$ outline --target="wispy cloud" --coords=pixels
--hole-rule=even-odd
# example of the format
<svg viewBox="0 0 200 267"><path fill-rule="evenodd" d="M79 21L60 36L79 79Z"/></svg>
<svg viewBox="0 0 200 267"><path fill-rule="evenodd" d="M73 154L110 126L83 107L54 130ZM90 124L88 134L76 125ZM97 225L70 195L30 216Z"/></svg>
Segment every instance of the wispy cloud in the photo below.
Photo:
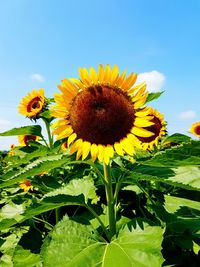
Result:
<svg viewBox="0 0 200 267"><path fill-rule="evenodd" d="M164 74L159 72L155 70L152 71L148 72L145 72L138 75L137 82L137 84L145 81L147 85L147 90L150 92L157 92L162 90L165 83L166 79Z"/></svg>
<svg viewBox="0 0 200 267"><path fill-rule="evenodd" d="M178 117L183 120L192 119L196 117L197 115L195 111L193 110L189 110L187 111L181 112Z"/></svg>
<svg viewBox="0 0 200 267"><path fill-rule="evenodd" d="M30 79L38 82L44 82L45 81L45 77L43 75L36 73L35 74L31 74L30 77Z"/></svg>

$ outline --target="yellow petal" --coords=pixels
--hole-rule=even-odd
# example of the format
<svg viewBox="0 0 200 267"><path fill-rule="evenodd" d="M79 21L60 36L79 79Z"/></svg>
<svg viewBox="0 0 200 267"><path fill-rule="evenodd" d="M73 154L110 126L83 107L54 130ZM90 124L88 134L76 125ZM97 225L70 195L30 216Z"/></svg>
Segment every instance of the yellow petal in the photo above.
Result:
<svg viewBox="0 0 200 267"><path fill-rule="evenodd" d="M78 92L78 88L68 79L63 79L62 81L62 85L65 87L70 89L70 91L74 93L75 96Z"/></svg>
<svg viewBox="0 0 200 267"><path fill-rule="evenodd" d="M86 86L78 79L76 78L70 78L69 80L73 82L78 88L84 90Z"/></svg>
<svg viewBox="0 0 200 267"><path fill-rule="evenodd" d="M69 136L67 142L67 146L69 147L72 142L76 139L77 135L78 134L74 133L73 134Z"/></svg>
<svg viewBox="0 0 200 267"><path fill-rule="evenodd" d="M120 142L120 143L122 147L126 153L132 156L134 153L134 148L132 144L131 146L131 144L127 138L125 138L121 141Z"/></svg>
<svg viewBox="0 0 200 267"><path fill-rule="evenodd" d="M110 83L111 73L110 65L108 64L106 64L104 75L103 81L107 83Z"/></svg>
<svg viewBox="0 0 200 267"><path fill-rule="evenodd" d="M98 154L98 158L100 162L103 162L104 156L104 146L102 145L98 145L98 149L99 153Z"/></svg>
<svg viewBox="0 0 200 267"><path fill-rule="evenodd" d="M137 136L142 137L150 137L154 135L155 134L145 129L137 127L134 126L131 130L132 133Z"/></svg>
<svg viewBox="0 0 200 267"><path fill-rule="evenodd" d="M122 85L122 88L126 91L130 89L136 81L137 77L137 74L133 73L131 73L127 78Z"/></svg>
<svg viewBox="0 0 200 267"><path fill-rule="evenodd" d="M129 141L134 147L141 148L141 143L139 139L135 136L133 134L129 134L128 133L127 138Z"/></svg>
<svg viewBox="0 0 200 267"><path fill-rule="evenodd" d="M151 108L147 107L145 108L144 108L136 112L135 111L135 116L138 117L143 117L150 114Z"/></svg>
<svg viewBox="0 0 200 267"><path fill-rule="evenodd" d="M146 101L148 94L148 92L147 92L141 97L142 98L134 103L134 108L137 109L144 105Z"/></svg>
<svg viewBox="0 0 200 267"><path fill-rule="evenodd" d="M70 135L74 132L73 131L72 127L68 127L57 136L57 140L68 137Z"/></svg>
<svg viewBox="0 0 200 267"><path fill-rule="evenodd" d="M98 81L101 83L103 81L104 75L104 69L102 64L99 64L98 75Z"/></svg>
<svg viewBox="0 0 200 267"><path fill-rule="evenodd" d="M93 82L95 85L98 81L98 76L95 70L93 69L95 68L90 67L90 75Z"/></svg>
<svg viewBox="0 0 200 267"><path fill-rule="evenodd" d="M117 66L118 65L114 65L113 70L112 68L110 83L113 85L115 85L115 81L117 80L119 72L119 70Z"/></svg>
<svg viewBox="0 0 200 267"><path fill-rule="evenodd" d="M142 118L138 118L136 117L134 121L134 125L138 127L148 127L155 124L154 123L154 122L146 120Z"/></svg>
<svg viewBox="0 0 200 267"><path fill-rule="evenodd" d="M106 146L104 149L104 161L106 165L108 165L111 157L113 157L114 153L113 147L111 146Z"/></svg>
<svg viewBox="0 0 200 267"><path fill-rule="evenodd" d="M124 156L124 153L122 147L120 143L115 143L114 145L115 151L116 151L118 155L123 156Z"/></svg>
<svg viewBox="0 0 200 267"><path fill-rule="evenodd" d="M128 90L128 93L129 95L137 91L138 90L140 90L144 88L146 89L146 82L142 82L141 84L135 86Z"/></svg>
<svg viewBox="0 0 200 267"><path fill-rule="evenodd" d="M86 68L82 68L82 70L80 67L79 72L79 74L82 82L86 84L88 86L92 85L92 83L90 77Z"/></svg>
<svg viewBox="0 0 200 267"><path fill-rule="evenodd" d="M88 155L90 151L91 144L89 142L85 141L84 141L82 145L82 160L84 160Z"/></svg>
<svg viewBox="0 0 200 267"><path fill-rule="evenodd" d="M80 145L81 147L82 141L83 143L82 139L79 139L75 141L72 145L70 151L70 155L71 155L77 151L79 147Z"/></svg>
<svg viewBox="0 0 200 267"><path fill-rule="evenodd" d="M92 144L91 149L91 156L93 161L95 161L98 155L98 148L96 144Z"/></svg>
<svg viewBox="0 0 200 267"><path fill-rule="evenodd" d="M77 151L76 156L76 160L79 160L80 156L81 158L82 152L82 146L80 145Z"/></svg>

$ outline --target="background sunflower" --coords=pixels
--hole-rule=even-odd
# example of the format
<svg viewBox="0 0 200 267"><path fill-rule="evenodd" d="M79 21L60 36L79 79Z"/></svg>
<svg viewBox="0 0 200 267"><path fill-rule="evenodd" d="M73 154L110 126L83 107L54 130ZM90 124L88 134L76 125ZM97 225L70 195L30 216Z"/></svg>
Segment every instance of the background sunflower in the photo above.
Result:
<svg viewBox="0 0 200 267"><path fill-rule="evenodd" d="M39 117L38 116L42 111L45 106L45 100L44 93L44 89L40 88L37 92L35 89L31 92L26 95L21 101L18 108L18 112L23 115L26 116L31 119L35 119Z"/></svg>

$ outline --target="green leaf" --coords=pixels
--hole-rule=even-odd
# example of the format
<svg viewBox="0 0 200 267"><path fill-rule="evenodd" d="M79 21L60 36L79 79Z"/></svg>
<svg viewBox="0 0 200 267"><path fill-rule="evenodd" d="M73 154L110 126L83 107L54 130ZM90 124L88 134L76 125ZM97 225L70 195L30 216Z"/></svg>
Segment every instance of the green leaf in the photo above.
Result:
<svg viewBox="0 0 200 267"><path fill-rule="evenodd" d="M162 92L150 93L149 93L147 98L146 103L156 99L160 97L164 92L165 91L160 91Z"/></svg>
<svg viewBox="0 0 200 267"><path fill-rule="evenodd" d="M77 196L59 195L55 195L57 196L44 197L42 200L31 205L26 209L24 213L20 214L20 220L16 220L12 218L2 220L0 224L0 230L6 229L17 223L20 223L24 221L47 211L49 211L63 206L72 205L77 205L84 206L85 204L84 196L82 195Z"/></svg>
<svg viewBox="0 0 200 267"><path fill-rule="evenodd" d="M55 196L59 194L75 196L83 194L85 198L85 202L87 203L89 198L90 199L92 200L92 203L96 204L98 200L98 196L96 194L96 188L94 185L94 181L92 177L88 176L85 176L81 179L75 179L71 180L68 184L61 187L46 194L44 197Z"/></svg>
<svg viewBox="0 0 200 267"><path fill-rule="evenodd" d="M22 169L16 171L12 171L5 173L7 174L2 175L1 179L6 181L0 184L0 188L4 188L12 185L20 181L29 177L37 175L43 172L48 172L51 170L61 166L69 161L69 158L65 155L60 154L62 155L52 155L44 157L42 157L34 161L27 165Z"/></svg>
<svg viewBox="0 0 200 267"><path fill-rule="evenodd" d="M41 261L40 260L40 255L38 254L31 253L30 250L26 250L22 248L22 247L18 245L15 250L14 254L13 261L15 267L41 267L42 265Z"/></svg>
<svg viewBox="0 0 200 267"><path fill-rule="evenodd" d="M194 141L194 140L189 143L185 143L176 147L171 148L164 151L158 152L152 159L145 161L145 165L155 166L170 167L176 167L189 165L194 166L200 166L200 141Z"/></svg>
<svg viewBox="0 0 200 267"><path fill-rule="evenodd" d="M161 146L167 146L169 144L170 146L170 144L174 145L176 144L180 144L184 142L188 142L192 140L191 139L189 136L183 134L177 133L170 135L163 139Z"/></svg>
<svg viewBox="0 0 200 267"><path fill-rule="evenodd" d="M25 126L17 128L13 128L10 130L6 131L2 133L0 133L0 136L8 136L25 135L35 135L41 137L43 137L41 131L42 130L40 125L32 125L30 126Z"/></svg>
<svg viewBox="0 0 200 267"><path fill-rule="evenodd" d="M7 219L11 218L15 218L16 220L21 218L21 214L24 212L24 208L22 204L16 205L18 204L14 204L11 200L9 203L3 206L0 212L0 222L2 219L9 218Z"/></svg>
<svg viewBox="0 0 200 267"><path fill-rule="evenodd" d="M56 266L69 267L79 266L84 267L98 266L101 267L111 267L115 266L120 267L129 267L133 266L142 267L150 267L148 266L160 267L163 261L163 258L161 252L161 247L163 230L159 227L147 227L143 230L137 229L131 232L126 227L115 240L114 238L111 243L104 242L100 242L93 232L92 226L78 223L65 217L62 221L57 224L44 243L41 254L42 255L44 267L52 267Z"/></svg>
<svg viewBox="0 0 200 267"><path fill-rule="evenodd" d="M192 209L194 209L200 211L200 202L195 201L183 198L175 197L176 196L165 195L165 209L170 213L174 213L178 211L182 207L188 207Z"/></svg>

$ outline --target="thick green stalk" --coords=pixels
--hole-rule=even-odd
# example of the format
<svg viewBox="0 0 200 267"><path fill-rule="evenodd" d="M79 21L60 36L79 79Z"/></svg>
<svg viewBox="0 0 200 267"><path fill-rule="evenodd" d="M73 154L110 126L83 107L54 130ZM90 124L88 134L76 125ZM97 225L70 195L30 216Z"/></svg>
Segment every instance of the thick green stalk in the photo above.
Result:
<svg viewBox="0 0 200 267"><path fill-rule="evenodd" d="M49 147L52 148L53 146L53 140L50 129L50 124L47 120L43 118L43 120L45 124L48 136L49 143Z"/></svg>
<svg viewBox="0 0 200 267"><path fill-rule="evenodd" d="M109 165L106 165L104 162L104 173L105 185L106 195L108 210L109 223L110 237L110 241L112 238L116 233L116 221L115 206L114 199L113 195L112 182L109 171Z"/></svg>

